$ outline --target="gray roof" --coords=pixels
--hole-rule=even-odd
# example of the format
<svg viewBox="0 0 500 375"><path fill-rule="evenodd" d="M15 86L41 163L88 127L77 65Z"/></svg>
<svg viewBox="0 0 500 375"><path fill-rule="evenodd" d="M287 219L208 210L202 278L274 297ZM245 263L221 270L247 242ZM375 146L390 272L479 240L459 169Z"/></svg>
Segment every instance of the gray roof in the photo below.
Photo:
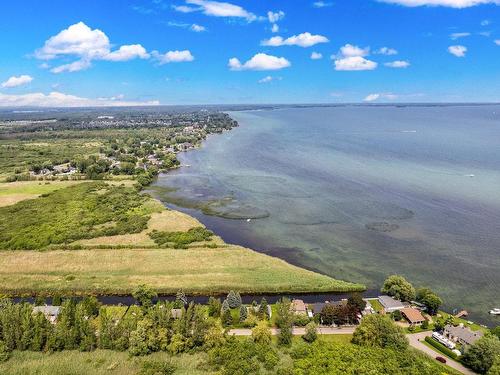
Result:
<svg viewBox="0 0 500 375"><path fill-rule="evenodd" d="M396 308L404 308L405 306L402 302L391 297L386 295L383 295L378 297L379 300L385 309Z"/></svg>
<svg viewBox="0 0 500 375"><path fill-rule="evenodd" d="M51 316L55 316L57 317L59 315L61 308L60 306L56 306L47 305L43 306L34 306L33 308L33 312L36 313L41 312L45 315Z"/></svg>
<svg viewBox="0 0 500 375"><path fill-rule="evenodd" d="M451 336L455 337L464 342L468 344L472 344L476 341L483 336L483 332L479 331L472 331L469 327L460 326L446 325L444 329L445 333Z"/></svg>

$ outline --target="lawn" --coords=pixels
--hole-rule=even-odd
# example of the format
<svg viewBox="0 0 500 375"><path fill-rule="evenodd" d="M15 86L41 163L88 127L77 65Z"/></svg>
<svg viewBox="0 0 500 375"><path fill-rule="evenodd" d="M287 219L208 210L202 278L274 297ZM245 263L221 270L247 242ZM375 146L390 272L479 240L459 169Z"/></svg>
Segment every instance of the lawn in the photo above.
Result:
<svg viewBox="0 0 500 375"><path fill-rule="evenodd" d="M49 193L56 190L76 184L82 181L17 181L19 182L5 183L0 183L0 207L11 205L23 200L36 198L42 194Z"/></svg>
<svg viewBox="0 0 500 375"><path fill-rule="evenodd" d="M369 301L373 309L378 313L380 313L382 311L383 307L378 300L379 299L373 298L375 299L369 299Z"/></svg>

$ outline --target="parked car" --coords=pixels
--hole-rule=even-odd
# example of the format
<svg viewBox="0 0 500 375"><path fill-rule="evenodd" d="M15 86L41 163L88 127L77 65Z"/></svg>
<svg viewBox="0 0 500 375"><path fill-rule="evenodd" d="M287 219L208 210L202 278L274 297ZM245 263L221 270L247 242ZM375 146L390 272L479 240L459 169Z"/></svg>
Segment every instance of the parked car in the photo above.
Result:
<svg viewBox="0 0 500 375"><path fill-rule="evenodd" d="M435 359L440 362L444 364L446 363L446 359L440 356L437 356Z"/></svg>

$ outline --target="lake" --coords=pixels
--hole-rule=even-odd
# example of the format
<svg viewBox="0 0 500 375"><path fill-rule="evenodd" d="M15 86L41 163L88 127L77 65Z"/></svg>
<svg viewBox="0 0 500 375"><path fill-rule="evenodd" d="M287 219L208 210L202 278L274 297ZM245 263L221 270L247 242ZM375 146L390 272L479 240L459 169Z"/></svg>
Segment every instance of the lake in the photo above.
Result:
<svg viewBox="0 0 500 375"><path fill-rule="evenodd" d="M443 297L449 310L465 308L471 313L471 318L490 324L500 324L498 317L489 316L487 312L500 304L500 105L375 106L342 106L243 111L229 113L241 126L223 134L209 136L202 148L178 155L184 168L160 176L152 189L161 200L196 217L228 242L240 244L339 279L365 283L370 288L379 288L387 275L395 273L404 275L416 286L429 286Z"/></svg>

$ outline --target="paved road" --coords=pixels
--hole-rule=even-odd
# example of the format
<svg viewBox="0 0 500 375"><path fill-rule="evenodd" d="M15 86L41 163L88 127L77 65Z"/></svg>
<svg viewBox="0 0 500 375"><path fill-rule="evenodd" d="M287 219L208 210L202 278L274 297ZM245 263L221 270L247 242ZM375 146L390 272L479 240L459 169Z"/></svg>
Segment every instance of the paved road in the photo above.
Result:
<svg viewBox="0 0 500 375"><path fill-rule="evenodd" d="M340 328L334 327L318 327L318 334L326 335L341 334L353 334L356 327L344 327ZM242 336L251 336L252 330L250 329L232 329L229 331L229 335ZM293 335L301 335L305 334L305 327L293 327ZM272 335L277 335L279 331L275 328L270 328Z"/></svg>
<svg viewBox="0 0 500 375"><path fill-rule="evenodd" d="M424 341L426 336L430 336L432 332L420 332L422 333L408 334L407 336L409 340L410 345L415 348L434 358L437 356L445 357L444 355L434 350L427 346L420 341ZM469 369L465 367L459 363L452 360L446 357L447 363L446 364L450 367L464 374L469 375L475 375L475 373Z"/></svg>

